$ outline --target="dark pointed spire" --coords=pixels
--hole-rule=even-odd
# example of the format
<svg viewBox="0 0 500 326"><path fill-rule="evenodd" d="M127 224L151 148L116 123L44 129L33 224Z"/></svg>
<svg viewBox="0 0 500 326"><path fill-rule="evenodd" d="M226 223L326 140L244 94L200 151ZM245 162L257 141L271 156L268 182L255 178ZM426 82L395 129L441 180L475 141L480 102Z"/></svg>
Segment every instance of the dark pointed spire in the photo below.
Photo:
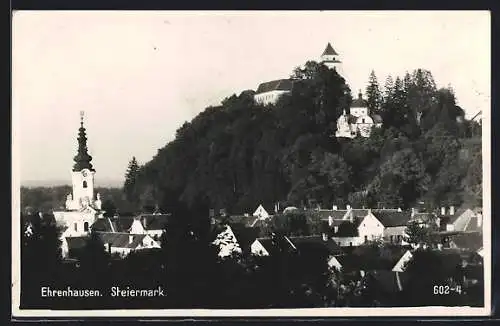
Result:
<svg viewBox="0 0 500 326"><path fill-rule="evenodd" d="M86 130L83 125L83 121L84 113L82 110L80 113L81 118L78 139L78 150L77 154L74 158L75 163L73 167L73 171L80 171L84 169L88 169L92 171L95 171L92 166L91 162L93 158L88 154L87 143Z"/></svg>
<svg viewBox="0 0 500 326"><path fill-rule="evenodd" d="M330 43L331 42L329 42L326 47L322 55L324 56L325 55L338 55L338 54L333 48Z"/></svg>

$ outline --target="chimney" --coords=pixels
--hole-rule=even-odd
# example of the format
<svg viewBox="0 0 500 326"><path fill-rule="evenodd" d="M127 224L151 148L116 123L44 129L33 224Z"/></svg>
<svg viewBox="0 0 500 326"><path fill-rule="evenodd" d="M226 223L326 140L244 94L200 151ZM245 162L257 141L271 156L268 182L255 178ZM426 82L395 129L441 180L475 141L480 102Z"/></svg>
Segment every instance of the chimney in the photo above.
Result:
<svg viewBox="0 0 500 326"><path fill-rule="evenodd" d="M133 235L129 235L129 244L132 244L133 240Z"/></svg>
<svg viewBox="0 0 500 326"><path fill-rule="evenodd" d="M402 212L402 210L399 206L397 210L398 212Z"/></svg>
<svg viewBox="0 0 500 326"><path fill-rule="evenodd" d="M453 216L455 213L455 208L454 206L450 206L449 208L449 212L450 216Z"/></svg>
<svg viewBox="0 0 500 326"><path fill-rule="evenodd" d="M330 216L328 218L328 225L331 227L333 224L333 218L334 217Z"/></svg>
<svg viewBox="0 0 500 326"><path fill-rule="evenodd" d="M337 205L333 205L332 210L337 211L338 209Z"/></svg>
<svg viewBox="0 0 500 326"><path fill-rule="evenodd" d="M347 210L351 210L351 206L348 204L347 203L346 208Z"/></svg>
<svg viewBox="0 0 500 326"><path fill-rule="evenodd" d="M328 237L326 233L322 233L322 237L323 241L328 241Z"/></svg>
<svg viewBox="0 0 500 326"><path fill-rule="evenodd" d="M442 216L446 215L446 208L445 207L441 207L441 215L444 215Z"/></svg>
<svg viewBox="0 0 500 326"><path fill-rule="evenodd" d="M147 220L146 216L143 216L142 219L143 228L146 229L147 227Z"/></svg>
<svg viewBox="0 0 500 326"><path fill-rule="evenodd" d="M411 216L413 219L414 215L415 217L416 209L412 207L411 210Z"/></svg>
<svg viewBox="0 0 500 326"><path fill-rule="evenodd" d="M443 248L443 244L442 243L438 243L437 245L437 249L440 250L444 249Z"/></svg>

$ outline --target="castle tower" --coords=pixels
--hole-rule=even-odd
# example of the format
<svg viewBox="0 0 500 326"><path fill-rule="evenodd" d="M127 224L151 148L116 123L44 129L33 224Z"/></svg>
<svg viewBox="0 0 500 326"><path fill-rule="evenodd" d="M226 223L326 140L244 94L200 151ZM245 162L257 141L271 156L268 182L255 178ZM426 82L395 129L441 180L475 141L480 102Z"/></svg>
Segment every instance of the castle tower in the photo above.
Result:
<svg viewBox="0 0 500 326"><path fill-rule="evenodd" d="M321 54L320 62L327 66L328 68L332 69L336 69L339 74L341 74L341 71L340 71L342 62L339 60L338 56L339 56L330 43L328 43L322 55Z"/></svg>
<svg viewBox="0 0 500 326"><path fill-rule="evenodd" d="M82 110L80 113L81 118L79 132L77 140L78 140L78 149L77 154L74 158L74 163L72 171L72 184L73 190L71 203L67 204L68 209L81 209L90 206L94 203L94 178L95 170L91 164L92 158L88 153L86 130L84 127L84 114Z"/></svg>

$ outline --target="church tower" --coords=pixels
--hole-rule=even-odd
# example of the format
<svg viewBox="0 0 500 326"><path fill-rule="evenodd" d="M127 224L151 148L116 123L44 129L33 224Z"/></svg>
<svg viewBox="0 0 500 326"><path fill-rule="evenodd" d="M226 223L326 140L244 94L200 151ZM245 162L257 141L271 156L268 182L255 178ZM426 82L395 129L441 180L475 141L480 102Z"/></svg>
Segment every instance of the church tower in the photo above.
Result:
<svg viewBox="0 0 500 326"><path fill-rule="evenodd" d="M80 113L80 126L77 141L78 139L78 149L77 154L74 158L74 165L71 173L72 177L72 186L73 190L72 195L69 195L66 202L67 209L72 210L78 210L93 206L94 202L94 178L95 170L91 164L92 158L88 152L86 130L84 126L84 114L82 110Z"/></svg>

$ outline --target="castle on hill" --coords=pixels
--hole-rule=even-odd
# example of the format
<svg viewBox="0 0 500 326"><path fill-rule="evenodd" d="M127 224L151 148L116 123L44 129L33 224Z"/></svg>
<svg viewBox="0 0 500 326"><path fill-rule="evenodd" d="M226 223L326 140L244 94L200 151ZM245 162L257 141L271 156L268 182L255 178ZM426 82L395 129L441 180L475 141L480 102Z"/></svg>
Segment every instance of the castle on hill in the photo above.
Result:
<svg viewBox="0 0 500 326"><path fill-rule="evenodd" d="M358 136L369 137L373 127L379 127L383 124L380 115L370 115L367 102L363 97L360 90L358 96L352 102L348 114L344 109L342 114L337 120L337 130L334 137L341 138L354 138ZM293 90L293 80L289 79L279 79L262 83L258 87L254 95L254 99L256 103L264 105L275 104L281 96L288 94ZM320 57L319 61L330 69L334 69L337 73L345 78L345 75L339 55L329 42Z"/></svg>

